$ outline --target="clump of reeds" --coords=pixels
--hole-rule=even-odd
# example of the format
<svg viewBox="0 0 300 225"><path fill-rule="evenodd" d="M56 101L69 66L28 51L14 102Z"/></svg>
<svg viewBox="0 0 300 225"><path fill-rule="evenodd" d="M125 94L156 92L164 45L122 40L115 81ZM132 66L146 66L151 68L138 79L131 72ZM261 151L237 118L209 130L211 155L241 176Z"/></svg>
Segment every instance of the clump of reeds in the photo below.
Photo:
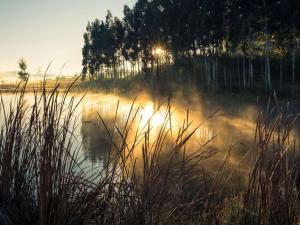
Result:
<svg viewBox="0 0 300 225"><path fill-rule="evenodd" d="M252 212L253 215L248 214L248 218L255 221L259 224L296 224L299 217L299 202L298 198L299 192L296 185L296 179L298 171L299 149L297 149L295 137L291 136L292 130L298 119L298 115L294 115L285 110L281 107L277 106L271 110L268 106L266 113L258 115L255 142L255 151L253 157L253 166L250 173L248 189L245 196L245 211Z"/></svg>
<svg viewBox="0 0 300 225"><path fill-rule="evenodd" d="M151 127L151 119L143 126L135 127L136 122L139 122L138 113L139 109L134 109L134 102L125 122L122 124L115 123L113 127L107 125L104 119L99 115L101 121L106 129L111 141L111 152L115 152L111 165L107 167L107 173L116 174L111 183L107 188L110 192L107 202L110 208L105 217L105 222L108 218L110 224L173 224L178 222L182 222L182 217L194 216L202 212L207 208L207 204L212 194L214 178L209 178L206 174L201 166L206 160L216 154L216 150L209 148L205 148L208 142L191 152L186 152L186 145L197 129L191 129L191 123L188 119L188 115L178 132L172 132L172 123L171 108L170 103L164 112L164 120L157 130L153 133L153 127ZM101 216L99 222L104 220Z"/></svg>
<svg viewBox="0 0 300 225"><path fill-rule="evenodd" d="M80 216L84 209L81 202L77 202L79 198L87 193L87 187L84 174L80 169L79 149L75 148L73 135L74 125L74 113L78 103L76 103L74 98L68 98L68 93L72 83L62 92L58 91L59 85L58 83L51 92L46 92L46 82L43 83L41 92L33 91L33 102L27 103L25 90L27 82L20 84L9 106L1 99L1 115L3 118L3 123L1 127L0 142L0 208L9 215L14 224L78 224L82 219Z"/></svg>
<svg viewBox="0 0 300 225"><path fill-rule="evenodd" d="M1 111L4 121L1 127L0 158L0 204L1 210L15 224L91 224L97 222L107 224L147 224L168 223L177 219L188 208L192 208L208 195L208 191L204 189L189 192L186 185L196 181L204 187L205 177L196 173L196 166L215 153L211 150L198 149L190 155L186 155L184 151L186 144L196 130L188 131L190 124L187 120L171 145L166 147L167 135L172 131L167 126L169 122L167 114L154 143L150 144L149 137L152 129L147 129L141 133L137 132L133 142L129 144L128 136L136 114L129 113L126 124L122 127L116 127L118 137L110 135L111 141L111 154L105 167L96 174L83 167L80 151L75 142L74 131L76 125L75 111L80 101L76 102L73 97L67 97L72 84L61 92L58 82L51 92L46 91L46 81L42 85L41 92L33 91L33 102L26 102L26 82L16 90L15 97L8 108L2 98ZM134 155L138 145L142 147L142 161L141 173L137 171Z"/></svg>
<svg viewBox="0 0 300 225"><path fill-rule="evenodd" d="M252 153L252 166L249 172L248 186L245 192L240 196L233 198L227 199L224 205L223 218L225 224L264 224L268 225L275 224L297 224L299 221L299 192L296 181L299 171L299 150L296 145L297 137L292 135L292 131L298 119L299 114L292 114L287 110L276 102L276 107L270 108L270 100L266 111L259 113L257 121L256 131L254 143L254 150Z"/></svg>
<svg viewBox="0 0 300 225"><path fill-rule="evenodd" d="M58 82L52 91L46 91L46 82L43 82L41 92L34 91L32 102L26 103L26 83L20 86L15 95L15 100L9 107L1 100L1 115L4 119L0 135L0 216L5 215L12 224L68 225L115 224L149 225L156 224L294 224L298 218L298 193L295 182L297 172L295 163L296 149L289 138L291 130L296 118L289 116L280 111L275 118L270 111L258 118L255 146L253 157L253 167L250 172L248 188L244 194L229 193L226 187L232 173L226 165L231 154L227 154L214 174L206 173L204 161L216 154L216 150L208 147L209 141L196 149L187 151L186 146L197 129L192 129L188 116L177 133L172 131L172 115L170 103L165 111L165 119L154 135L150 120L142 128L134 126L139 120L138 109L134 110L133 104L126 120L121 125L116 122L118 111L113 122L107 123L99 113L99 117L109 138L110 151L104 166L97 172L85 168L74 132L76 125L76 116L75 111L80 101L68 96L72 83L61 92Z"/></svg>

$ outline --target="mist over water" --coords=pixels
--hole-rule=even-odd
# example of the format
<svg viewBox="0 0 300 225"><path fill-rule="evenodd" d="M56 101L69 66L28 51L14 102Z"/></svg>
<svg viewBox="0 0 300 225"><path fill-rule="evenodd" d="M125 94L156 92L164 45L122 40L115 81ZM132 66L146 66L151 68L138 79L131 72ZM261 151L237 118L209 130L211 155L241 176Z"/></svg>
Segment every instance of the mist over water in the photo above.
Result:
<svg viewBox="0 0 300 225"><path fill-rule="evenodd" d="M167 150L171 148L182 128L186 127L189 133L195 131L185 148L186 154L192 154L200 149L213 149L216 153L212 158L207 160L205 169L213 171L220 163L220 162L230 150L230 159L228 161L233 168L238 168L241 174L249 169L252 149L255 135L256 121L258 114L262 109L260 105L255 103L233 101L221 99L217 100L213 100L200 94L194 94L189 98L185 98L181 96L175 96L169 103L167 98L155 98L145 93L140 94L134 99L121 96L116 94L98 93L88 93L82 100L76 110L75 130L73 134L76 140L74 146L76 148L81 148L82 158L86 159L85 166L89 167L102 168L107 161L112 150L114 144L120 144L123 138L120 134L126 126L130 128L126 138L127 149L130 149L135 144L135 150L134 155L138 167L140 158L142 160L142 146L144 134L149 131L149 136L150 146L156 145L156 141L161 134L161 129L163 125L168 132L164 140L163 148ZM4 94L2 97L6 108L15 107L10 103L15 101L15 95L11 94ZM32 93L26 93L25 98L25 104L31 105L34 99ZM79 101L83 95L79 93L72 93L68 98L67 102L71 100L71 96L75 96L75 101ZM297 139L299 130L295 129L293 135ZM4 123L3 113L1 113L1 124ZM134 140L140 138L141 140ZM115 143L110 140L113 139Z"/></svg>

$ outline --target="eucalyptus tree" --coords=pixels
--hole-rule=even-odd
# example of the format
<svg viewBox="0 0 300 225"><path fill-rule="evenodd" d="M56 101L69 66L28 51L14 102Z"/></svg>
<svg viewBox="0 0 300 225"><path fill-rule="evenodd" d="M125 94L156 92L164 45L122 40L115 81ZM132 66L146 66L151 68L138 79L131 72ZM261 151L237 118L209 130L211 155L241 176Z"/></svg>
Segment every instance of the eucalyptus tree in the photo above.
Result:
<svg viewBox="0 0 300 225"><path fill-rule="evenodd" d="M291 36L290 44L292 59L292 80L293 84L295 82L296 66L296 51L300 44L300 38L299 40L300 34L300 2L296 0L284 0L285 4L290 10L290 15L287 17L289 21L289 28Z"/></svg>
<svg viewBox="0 0 300 225"><path fill-rule="evenodd" d="M253 71L253 66L252 61L254 56L258 54L259 45L257 47L257 41L259 33L258 19L261 11L260 10L261 0L246 1L248 0L232 0L231 3L229 10L230 10L230 18L229 27L230 25L229 37L232 48L234 52L237 56L242 55L242 84L244 90L252 84L254 78ZM246 61L247 57L249 60L249 70L247 74ZM240 71L237 72L240 78ZM238 62L238 69L239 67L239 60Z"/></svg>
<svg viewBox="0 0 300 225"><path fill-rule="evenodd" d="M124 43L124 48L122 52L122 54L126 61L129 61L131 65L131 74L134 74L134 68L135 62L139 61L140 45L140 22L135 11L127 6L125 6L124 9L124 24L125 28Z"/></svg>
<svg viewBox="0 0 300 225"><path fill-rule="evenodd" d="M124 31L123 22L117 18L112 16L111 12L108 11L105 21L101 21L97 19L87 25L86 31L84 35L84 46L82 50L83 58L82 63L83 67L82 75L84 79L88 73L91 79L107 76L115 78L117 77L117 67L119 67L119 62L121 53L121 49L123 46Z"/></svg>
<svg viewBox="0 0 300 225"><path fill-rule="evenodd" d="M229 86L230 90L236 84L240 89L251 90L256 85L262 85L267 92L273 89L272 82L276 80L277 73L275 64L271 64L275 60L280 61L279 77L280 85L285 79L295 82L297 73L296 62L296 51L299 47L299 1L291 0L279 0L275 2L271 0L226 0L222 1L214 0L137 0L133 7L124 6L124 20L116 19L109 11L104 21L96 20L88 24L86 33L84 34L83 61L83 79L88 75L93 78L105 76L115 78L126 77L129 63L131 67L131 74L150 68L154 69L155 61L152 52L156 46L164 47L174 60L165 61L180 66L187 66L196 65L205 72L203 78L207 80L207 86L215 90ZM284 69L283 62L287 55L291 64L289 69ZM283 76L291 70L289 78Z"/></svg>
<svg viewBox="0 0 300 225"><path fill-rule="evenodd" d="M291 8L292 6L293 5L289 4L290 0L281 0L276 2L273 6L272 15L272 25L274 41L273 46L273 51L278 58L279 56L279 82L280 88L282 87L282 83L284 79L283 74L287 71L285 71L284 64L285 58L288 52L290 44L293 38L292 37L291 27L292 22L289 18L290 14L292 10Z"/></svg>

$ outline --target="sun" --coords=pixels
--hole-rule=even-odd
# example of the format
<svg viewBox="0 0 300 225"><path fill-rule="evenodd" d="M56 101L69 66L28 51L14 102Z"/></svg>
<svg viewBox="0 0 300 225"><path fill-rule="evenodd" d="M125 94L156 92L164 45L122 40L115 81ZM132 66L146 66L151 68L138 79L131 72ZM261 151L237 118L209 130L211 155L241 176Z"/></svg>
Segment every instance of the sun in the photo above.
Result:
<svg viewBox="0 0 300 225"><path fill-rule="evenodd" d="M161 112L162 111L155 111L154 108L153 104L147 104L141 111L141 123L143 126L147 124L149 122L151 126L155 128L156 127L160 126L164 121L164 117Z"/></svg>
<svg viewBox="0 0 300 225"><path fill-rule="evenodd" d="M159 57L164 55L166 51L161 47L159 46L155 47L154 46L152 53L153 55Z"/></svg>

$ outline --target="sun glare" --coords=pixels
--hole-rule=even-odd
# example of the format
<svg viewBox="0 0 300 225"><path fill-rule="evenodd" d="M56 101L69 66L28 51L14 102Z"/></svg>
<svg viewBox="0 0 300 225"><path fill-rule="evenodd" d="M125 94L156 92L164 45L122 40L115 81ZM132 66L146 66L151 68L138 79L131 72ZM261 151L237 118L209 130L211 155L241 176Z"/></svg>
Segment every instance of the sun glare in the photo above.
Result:
<svg viewBox="0 0 300 225"><path fill-rule="evenodd" d="M141 111L141 123L143 126L147 124L149 122L152 128L153 126L154 128L161 125L164 121L164 118L162 114L159 110L157 111L154 110L154 106L151 104L147 104Z"/></svg>
<svg viewBox="0 0 300 225"><path fill-rule="evenodd" d="M165 54L165 50L161 47L157 46L159 47L156 47L154 48L152 53L154 56L158 56L159 57Z"/></svg>

